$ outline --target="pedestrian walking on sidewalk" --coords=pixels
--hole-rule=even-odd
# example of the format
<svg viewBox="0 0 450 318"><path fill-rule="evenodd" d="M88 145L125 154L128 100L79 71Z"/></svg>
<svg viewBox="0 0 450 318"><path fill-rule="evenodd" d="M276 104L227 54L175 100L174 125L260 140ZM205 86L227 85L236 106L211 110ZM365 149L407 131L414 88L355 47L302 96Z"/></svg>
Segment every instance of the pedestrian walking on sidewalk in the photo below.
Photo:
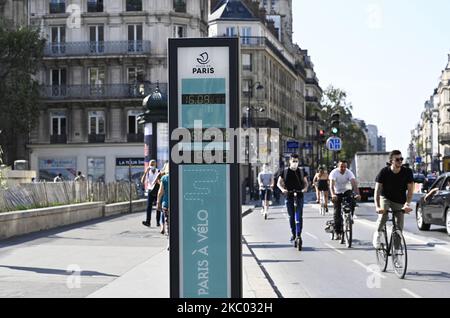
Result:
<svg viewBox="0 0 450 318"><path fill-rule="evenodd" d="M169 194L169 165L170 164L166 163L162 171L163 175L161 178L160 187L158 194L157 205L159 209L162 209L163 213L161 221L162 229L162 233L169 235L170 230L169 219L170 215Z"/></svg>
<svg viewBox="0 0 450 318"><path fill-rule="evenodd" d="M156 168L156 160L151 160L143 175L141 179L141 184L146 184L147 192L147 203L146 216L146 220L142 222L143 225L149 227L151 226L151 217L153 206L157 200L157 196L159 189L159 182L157 182L157 178L160 171ZM159 227L160 225L160 213L161 215L160 209L156 208L156 226Z"/></svg>
<svg viewBox="0 0 450 318"><path fill-rule="evenodd" d="M63 182L63 177L61 173L60 173L54 178L53 182L54 180L54 183Z"/></svg>
<svg viewBox="0 0 450 318"><path fill-rule="evenodd" d="M77 176L74 180L76 182L81 182L86 181L86 177L83 175L81 171L78 171Z"/></svg>

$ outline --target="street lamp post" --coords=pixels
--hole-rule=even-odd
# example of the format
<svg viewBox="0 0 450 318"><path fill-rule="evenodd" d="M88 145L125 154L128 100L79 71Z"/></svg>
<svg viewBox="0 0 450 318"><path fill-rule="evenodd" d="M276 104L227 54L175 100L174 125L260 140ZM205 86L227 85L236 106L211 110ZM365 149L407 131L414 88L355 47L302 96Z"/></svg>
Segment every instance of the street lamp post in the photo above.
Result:
<svg viewBox="0 0 450 318"><path fill-rule="evenodd" d="M264 87L259 81L257 82L256 82L252 85L248 84L248 96L247 119L247 129L248 129L252 126L251 119L251 113L252 111L263 112L266 110L265 109L261 107L257 108L258 107L251 106L251 99L253 91L253 90L256 86L257 91L264 89ZM253 190L252 169L251 165L250 146L250 139L248 136L247 152L248 150L248 177L249 193L250 201L252 198Z"/></svg>

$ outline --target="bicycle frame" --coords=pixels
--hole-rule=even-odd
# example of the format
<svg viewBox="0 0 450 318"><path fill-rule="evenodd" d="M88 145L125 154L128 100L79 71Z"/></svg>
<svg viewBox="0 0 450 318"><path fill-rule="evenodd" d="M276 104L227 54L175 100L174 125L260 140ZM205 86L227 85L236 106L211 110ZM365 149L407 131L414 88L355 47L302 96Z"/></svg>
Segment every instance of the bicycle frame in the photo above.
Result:
<svg viewBox="0 0 450 318"><path fill-rule="evenodd" d="M398 227L394 213L393 214L391 210L386 213L392 213L392 219L388 219L383 229L384 241L386 245L385 249L381 248L376 250L378 261L380 262L380 257L381 251L384 255L384 263L381 269L384 273L386 271L389 257L393 257L394 272L401 280L405 277L407 270L407 245L401 230ZM395 246L394 237L396 235L400 236L397 238L401 241L398 242L400 249L403 253L395 255L398 257L400 255L404 258L403 266L398 266L398 258L395 262L394 255L394 250ZM388 242L388 233L387 222L392 221L393 225L389 238ZM404 247L401 246L404 245Z"/></svg>

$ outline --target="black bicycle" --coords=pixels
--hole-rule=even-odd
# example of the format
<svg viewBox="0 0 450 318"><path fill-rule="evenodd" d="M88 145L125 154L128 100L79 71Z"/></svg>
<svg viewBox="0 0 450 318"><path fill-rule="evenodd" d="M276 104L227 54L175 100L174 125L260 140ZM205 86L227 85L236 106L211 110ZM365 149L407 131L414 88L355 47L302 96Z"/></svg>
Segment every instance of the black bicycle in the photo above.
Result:
<svg viewBox="0 0 450 318"><path fill-rule="evenodd" d="M341 208L342 224L340 241L341 245L345 243L347 248L351 248L352 244L352 240L354 219L354 212L356 205L356 201L354 193L350 190L343 194ZM337 234L335 229L330 231L332 241L334 240ZM332 222L332 223L334 227L334 222Z"/></svg>
<svg viewBox="0 0 450 318"><path fill-rule="evenodd" d="M387 225L384 226L382 233L383 233L382 240L380 248L376 249L376 253L378 265L383 273L387 270L389 256L393 257L392 258L393 266L395 274L401 279L404 279L407 271L407 247L405 239L402 233L398 228L394 216L388 221L392 221L393 225L391 235L389 241L388 240Z"/></svg>
<svg viewBox="0 0 450 318"><path fill-rule="evenodd" d="M347 191L344 195L341 207L342 221L342 229L341 244L345 243L347 248L351 248L352 244L352 240L353 228L354 220L353 220L356 203L355 195L351 191Z"/></svg>

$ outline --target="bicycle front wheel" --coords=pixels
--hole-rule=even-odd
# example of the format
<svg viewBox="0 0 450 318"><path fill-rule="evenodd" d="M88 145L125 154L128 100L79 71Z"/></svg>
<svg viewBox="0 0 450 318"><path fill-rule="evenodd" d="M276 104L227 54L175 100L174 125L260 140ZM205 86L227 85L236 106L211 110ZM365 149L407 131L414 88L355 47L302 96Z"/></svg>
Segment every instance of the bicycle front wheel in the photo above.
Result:
<svg viewBox="0 0 450 318"><path fill-rule="evenodd" d="M404 279L407 271L407 248L405 239L401 231L397 230L392 233L392 238L391 255L395 274L401 279Z"/></svg>
<svg viewBox="0 0 450 318"><path fill-rule="evenodd" d="M349 216L347 216L345 222L345 233L344 231L346 247L349 248L351 248L352 244L352 226L351 217Z"/></svg>
<svg viewBox="0 0 450 318"><path fill-rule="evenodd" d="M389 254L388 249L388 243L387 239L386 226L383 231L383 235L381 240L381 244L380 248L376 249L376 251L377 263L379 267L381 272L386 272L388 263L388 258Z"/></svg>

